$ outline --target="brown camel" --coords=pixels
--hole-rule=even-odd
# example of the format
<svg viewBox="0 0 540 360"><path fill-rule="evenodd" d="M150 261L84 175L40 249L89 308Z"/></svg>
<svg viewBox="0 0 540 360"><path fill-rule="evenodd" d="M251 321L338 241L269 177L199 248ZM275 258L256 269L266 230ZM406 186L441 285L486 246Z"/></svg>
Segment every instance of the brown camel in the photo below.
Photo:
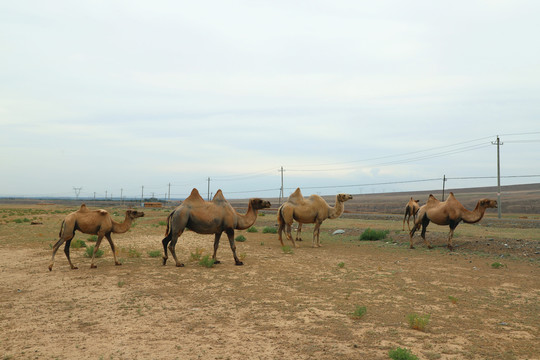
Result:
<svg viewBox="0 0 540 360"><path fill-rule="evenodd" d="M299 224L297 232L297 239L301 240L301 232L302 224L311 223L315 223L314 227L312 245L314 247L321 247L320 242L320 227L323 221L327 219L334 219L339 217L344 211L344 202L353 198L348 194L338 194L336 197L336 202L334 207L330 207L326 201L321 197L317 195L312 195L305 200L298 187L290 196L286 202L282 204L278 210L279 239L283 247L282 233L285 227L286 237L291 240L294 247L299 247L294 240L291 234L291 225L295 219Z"/></svg>
<svg viewBox="0 0 540 360"><path fill-rule="evenodd" d="M86 234L96 235L98 236L92 257L91 264L91 268L97 267L94 263L95 255L104 236L106 237L111 247L114 257L115 265L122 265L117 261L115 247L111 237L111 233L124 233L129 230L134 219L144 216L144 212L133 210L127 210L124 222L120 223L114 221L106 210L90 210L82 203L80 209L67 215L62 223L59 235L60 239L53 247L52 258L48 269L51 271L54 264L54 257L59 247L65 242L64 250L71 269L78 269L72 263L70 259L69 249L76 230Z"/></svg>
<svg viewBox="0 0 540 360"><path fill-rule="evenodd" d="M230 204L224 197L222 191L218 190L212 201L205 201L200 195L197 189L193 189L189 197L184 200L183 203L171 212L168 217L167 226L165 237L162 241L164 251L163 262L164 266L168 258L167 249L169 249L176 263L177 267L185 266L178 261L175 251L175 247L178 239L186 228L201 234L215 234L213 258L215 264L221 263L216 258L220 237L224 231L227 235L236 265L243 265L236 255L236 247L234 239L234 230L237 229L241 230L246 229L253 225L257 218L258 210L270 207L272 205L268 201L256 198L250 199L247 212L243 215L236 212Z"/></svg>
<svg viewBox="0 0 540 360"><path fill-rule="evenodd" d="M416 220L416 215L418 211L420 208L419 204L419 200L415 200L411 197L405 208L405 215L403 221L403 230L404 232L404 228L405 220L407 220L408 228L409 232L411 230L410 227L410 217L413 216L413 224Z"/></svg>
<svg viewBox="0 0 540 360"><path fill-rule="evenodd" d="M479 200L474 210L472 211L467 210L455 197L452 191L446 201L441 202L432 195L430 195L427 203L420 208L418 215L413 228L410 232L410 249L414 248L413 243L413 235L422 225L422 230L421 235L425 242L428 248L432 248L431 244L425 238L426 229L430 221L438 225L449 225L450 229L448 240L448 249L453 250L452 238L454 231L458 224L462 221L466 223L474 223L478 222L482 219L487 208L497 208L497 200L483 199Z"/></svg>

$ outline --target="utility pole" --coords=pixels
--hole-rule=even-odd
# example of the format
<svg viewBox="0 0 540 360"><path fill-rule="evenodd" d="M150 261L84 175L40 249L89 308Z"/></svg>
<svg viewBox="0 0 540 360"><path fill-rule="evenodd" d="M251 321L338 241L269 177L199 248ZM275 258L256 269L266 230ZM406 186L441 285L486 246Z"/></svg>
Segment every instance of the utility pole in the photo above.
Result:
<svg viewBox="0 0 540 360"><path fill-rule="evenodd" d="M209 176L207 180L208 182L208 193L207 191L208 197L208 201L210 201L210 180L211 180Z"/></svg>
<svg viewBox="0 0 540 360"><path fill-rule="evenodd" d="M73 187L74 191L75 191L76 199L77 200L79 199L79 195L82 189L82 187Z"/></svg>
<svg viewBox="0 0 540 360"><path fill-rule="evenodd" d="M284 170L282 165L279 171L281 172L281 183L279 199L279 204L280 206L284 197L284 187L283 182L284 184L283 178L283 174Z"/></svg>
<svg viewBox="0 0 540 360"><path fill-rule="evenodd" d="M500 145L504 145L503 144L500 140L499 136L497 134L496 142L492 142L493 145L497 145L497 179L498 189L497 198L498 218L500 219L502 215L501 214L501 195L500 174Z"/></svg>
<svg viewBox="0 0 540 360"><path fill-rule="evenodd" d="M447 180L444 174L443 176L443 181L442 196L442 201L444 201L445 197L445 183Z"/></svg>
<svg viewBox="0 0 540 360"><path fill-rule="evenodd" d="M144 201L144 186L142 186L141 199L141 205Z"/></svg>
<svg viewBox="0 0 540 360"><path fill-rule="evenodd" d="M170 189L171 185L169 182L168 187L168 194L167 198L170 203Z"/></svg>
<svg viewBox="0 0 540 360"><path fill-rule="evenodd" d="M121 194L120 199L122 205L123 203L123 188L121 188Z"/></svg>
<svg viewBox="0 0 540 360"><path fill-rule="evenodd" d="M94 203L96 199L96 192L94 192Z"/></svg>
<svg viewBox="0 0 540 360"><path fill-rule="evenodd" d="M105 194L105 199L107 202L107 193L108 193L106 189Z"/></svg>

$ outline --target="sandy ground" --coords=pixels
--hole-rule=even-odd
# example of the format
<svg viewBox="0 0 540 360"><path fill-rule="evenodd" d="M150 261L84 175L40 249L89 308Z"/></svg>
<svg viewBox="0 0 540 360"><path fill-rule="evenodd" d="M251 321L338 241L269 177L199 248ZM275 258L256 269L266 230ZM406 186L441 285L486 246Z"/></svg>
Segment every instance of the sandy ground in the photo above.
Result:
<svg viewBox="0 0 540 360"><path fill-rule="evenodd" d="M120 255L123 265L115 266L107 242L102 245L106 255L97 260L98 269L89 269L90 260L83 256L84 249L72 250L72 259L80 270L70 270L62 250L58 252L54 269L49 273L50 240L15 243L8 241L9 228L0 234L0 354L6 359L387 359L388 351L397 347L408 348L421 359L540 359L540 269L538 261L518 257L498 260L493 256L456 251L449 252L441 248L429 251L419 246L414 250L384 241L362 242L333 237L317 249L305 241L291 254L284 254L275 234L243 233L248 239L236 246L246 265L235 266L227 241L223 238L218 257L223 263L208 269L190 260L190 254L198 248L210 253L213 237L186 232L177 245L177 253L186 266L178 269L171 258L166 266L161 266L161 258L148 257L148 251L160 249L161 235L136 227L127 233L115 237L118 246L127 246L140 252L141 257L128 257L125 247ZM425 331L411 330L406 318L411 313L431 315ZM361 319L351 316L357 306L366 306L367 312ZM496 269L491 266L497 260L505 266Z"/></svg>

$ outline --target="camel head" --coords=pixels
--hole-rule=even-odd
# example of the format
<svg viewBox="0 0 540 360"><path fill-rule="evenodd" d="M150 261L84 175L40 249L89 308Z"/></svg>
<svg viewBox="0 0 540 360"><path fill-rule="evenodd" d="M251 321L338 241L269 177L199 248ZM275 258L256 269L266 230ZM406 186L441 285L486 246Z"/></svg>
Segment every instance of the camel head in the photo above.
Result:
<svg viewBox="0 0 540 360"><path fill-rule="evenodd" d="M126 213L126 215L132 219L135 219L140 217L144 217L144 212L135 210L127 210Z"/></svg>
<svg viewBox="0 0 540 360"><path fill-rule="evenodd" d="M498 206L497 202L496 200L484 199L480 199L478 203L479 207L486 208L497 208Z"/></svg>
<svg viewBox="0 0 540 360"><path fill-rule="evenodd" d="M352 195L348 194L338 194L337 197L339 202L344 202L353 198Z"/></svg>
<svg viewBox="0 0 540 360"><path fill-rule="evenodd" d="M270 202L262 199L256 198L254 198L249 200L249 202L253 208L253 209L258 210L268 208L270 208L271 204Z"/></svg>

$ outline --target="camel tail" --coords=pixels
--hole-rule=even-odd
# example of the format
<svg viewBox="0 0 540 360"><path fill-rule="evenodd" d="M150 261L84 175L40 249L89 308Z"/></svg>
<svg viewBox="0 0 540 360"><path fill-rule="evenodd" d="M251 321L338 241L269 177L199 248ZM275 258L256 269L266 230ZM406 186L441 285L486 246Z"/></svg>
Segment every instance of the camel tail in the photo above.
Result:
<svg viewBox="0 0 540 360"><path fill-rule="evenodd" d="M61 226L59 233L59 238L61 238L64 232L65 226L65 220L63 220Z"/></svg>
<svg viewBox="0 0 540 360"><path fill-rule="evenodd" d="M285 223L285 221L283 217L282 211L283 207L283 204L279 207L278 212L278 224L280 224L280 225Z"/></svg>
<svg viewBox="0 0 540 360"><path fill-rule="evenodd" d="M167 220L167 224L165 233L165 237L167 237L170 233L171 226L170 225L172 217L173 213L174 215L174 209L168 216Z"/></svg>

